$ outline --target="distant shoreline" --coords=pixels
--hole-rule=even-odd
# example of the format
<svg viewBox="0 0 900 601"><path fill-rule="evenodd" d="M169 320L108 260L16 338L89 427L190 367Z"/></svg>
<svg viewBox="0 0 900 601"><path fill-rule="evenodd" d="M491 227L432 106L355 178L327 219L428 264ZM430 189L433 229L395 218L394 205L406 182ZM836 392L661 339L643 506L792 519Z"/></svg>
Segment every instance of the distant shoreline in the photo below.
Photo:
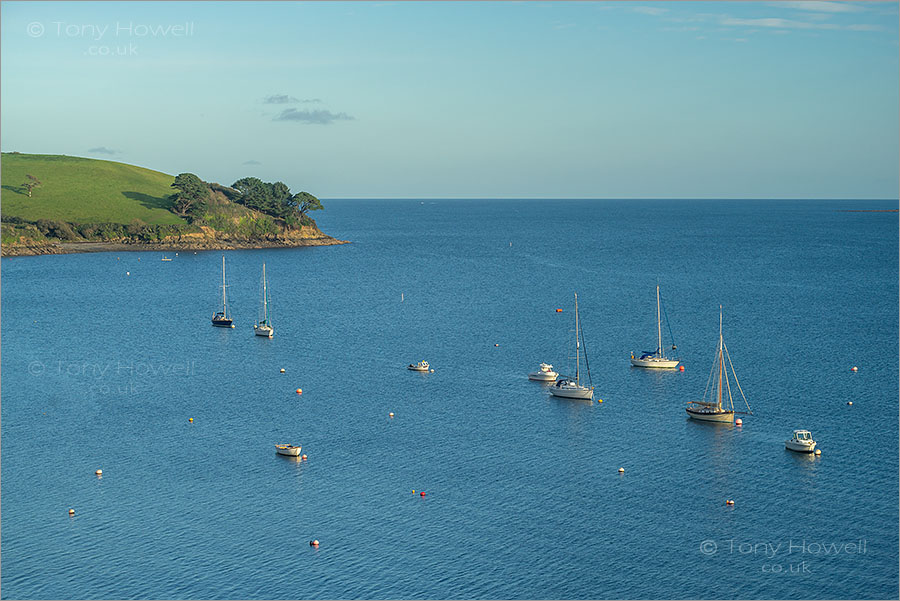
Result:
<svg viewBox="0 0 900 601"><path fill-rule="evenodd" d="M244 241L232 240L188 242L138 243L104 242L62 242L39 245L2 245L2 257L34 256L47 255L104 252L130 252L145 251L168 252L224 250L243 250L273 248L291 248L348 244L349 241L339 240L326 235L322 237L288 241Z"/></svg>

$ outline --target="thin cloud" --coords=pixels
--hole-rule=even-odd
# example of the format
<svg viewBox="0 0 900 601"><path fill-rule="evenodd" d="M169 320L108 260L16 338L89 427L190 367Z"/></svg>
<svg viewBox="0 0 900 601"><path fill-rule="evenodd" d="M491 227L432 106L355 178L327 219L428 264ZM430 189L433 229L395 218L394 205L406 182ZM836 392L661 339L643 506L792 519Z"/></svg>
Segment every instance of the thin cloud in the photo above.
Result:
<svg viewBox="0 0 900 601"><path fill-rule="evenodd" d="M747 19L727 17L720 20L720 25L731 26L743 26L786 29L841 29L837 25L826 23L812 23L794 20L778 18L765 18Z"/></svg>
<svg viewBox="0 0 900 601"><path fill-rule="evenodd" d="M305 123L326 125L341 120L354 120L353 117L345 113L333 113L327 110L300 110L293 108L284 110L272 120L277 121L292 121Z"/></svg>
<svg viewBox="0 0 900 601"><path fill-rule="evenodd" d="M283 104L316 103L320 103L321 99L317 98L309 99L299 99L292 96L281 94L267 96L263 101L264 104Z"/></svg>
<svg viewBox="0 0 900 601"><path fill-rule="evenodd" d="M261 165L262 163L258 161L254 160L250 160L243 162L242 165L252 165L250 166L257 165Z"/></svg>
<svg viewBox="0 0 900 601"><path fill-rule="evenodd" d="M95 147L88 150L88 153L113 155L118 153L118 151L102 146L98 147Z"/></svg>
<svg viewBox="0 0 900 601"><path fill-rule="evenodd" d="M883 31L884 28L878 25L868 24L854 24L847 26L847 30L858 31Z"/></svg>
<svg viewBox="0 0 900 601"><path fill-rule="evenodd" d="M829 13L837 13L856 12L866 10L857 4L851 4L836 2L813 0L805 0L803 1L790 1L769 3L770 6L799 10Z"/></svg>
<svg viewBox="0 0 900 601"><path fill-rule="evenodd" d="M669 9L662 8L658 7L646 6L637 6L632 8L633 11L638 13L645 14L653 16L659 16L669 12Z"/></svg>
<svg viewBox="0 0 900 601"><path fill-rule="evenodd" d="M271 95L266 97L263 101L264 104L287 104L300 103L299 99L286 95L280 94L278 95Z"/></svg>

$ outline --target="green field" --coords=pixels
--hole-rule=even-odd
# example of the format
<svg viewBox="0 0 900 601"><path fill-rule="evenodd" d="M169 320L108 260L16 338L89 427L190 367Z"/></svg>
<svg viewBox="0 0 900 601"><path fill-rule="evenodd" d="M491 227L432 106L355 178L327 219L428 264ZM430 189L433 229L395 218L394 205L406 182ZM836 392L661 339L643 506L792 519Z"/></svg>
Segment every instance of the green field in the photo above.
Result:
<svg viewBox="0 0 900 601"><path fill-rule="evenodd" d="M77 223L115 223L128 224L137 219L147 224L186 224L187 222L170 211L171 204L166 197L175 191L169 186L174 180L174 176L143 168L116 162L59 155L46 155L3 153L0 162L0 178L2 182L2 204L0 208L4 217L18 217L32 221L44 219ZM37 178L42 185L33 189L31 199L22 185L28 173Z"/></svg>

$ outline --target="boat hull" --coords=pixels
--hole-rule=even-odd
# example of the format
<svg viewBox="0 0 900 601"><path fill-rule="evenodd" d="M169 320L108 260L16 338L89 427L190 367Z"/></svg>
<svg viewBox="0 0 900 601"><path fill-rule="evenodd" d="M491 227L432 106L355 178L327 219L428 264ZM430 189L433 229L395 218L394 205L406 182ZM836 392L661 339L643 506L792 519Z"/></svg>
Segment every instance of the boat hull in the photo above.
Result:
<svg viewBox="0 0 900 601"><path fill-rule="evenodd" d="M642 359L633 357L631 360L631 364L636 367L651 368L672 369L677 367L680 361L664 358L652 358Z"/></svg>
<svg viewBox="0 0 900 601"><path fill-rule="evenodd" d="M788 440L785 444L786 449L796 452L805 453L810 453L814 452L817 443L813 441L810 445L803 444Z"/></svg>
<svg viewBox="0 0 900 601"><path fill-rule="evenodd" d="M593 394L593 388L579 387L575 388L552 387L550 390L551 395L562 398L578 399L585 400L592 400Z"/></svg>
<svg viewBox="0 0 900 601"><path fill-rule="evenodd" d="M257 336L272 338L274 332L272 327L264 325L262 326L258 325L254 325L254 331Z"/></svg>
<svg viewBox="0 0 900 601"><path fill-rule="evenodd" d="M536 372L534 373L529 373L528 376L529 380L538 381L553 382L557 380L558 374L554 372Z"/></svg>
<svg viewBox="0 0 900 601"><path fill-rule="evenodd" d="M719 423L729 423L733 422L734 416L734 412L730 411L702 410L691 407L687 407L686 411L691 419Z"/></svg>
<svg viewBox="0 0 900 601"><path fill-rule="evenodd" d="M408 366L407 369L412 371L421 372L428 372L429 368L426 367Z"/></svg>
<svg viewBox="0 0 900 601"><path fill-rule="evenodd" d="M276 445L276 453L280 455L289 456L295 457L300 455L301 451L301 446L296 446Z"/></svg>
<svg viewBox="0 0 900 601"><path fill-rule="evenodd" d="M232 327L233 320L229 319L212 319L212 325L217 327L221 327L230 328Z"/></svg>

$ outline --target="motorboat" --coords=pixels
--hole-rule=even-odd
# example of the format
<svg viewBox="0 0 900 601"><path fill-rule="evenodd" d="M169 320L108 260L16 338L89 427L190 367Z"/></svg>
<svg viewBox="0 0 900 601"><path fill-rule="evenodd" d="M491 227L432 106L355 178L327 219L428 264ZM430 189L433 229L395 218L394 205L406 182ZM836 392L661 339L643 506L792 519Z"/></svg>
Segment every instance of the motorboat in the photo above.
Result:
<svg viewBox="0 0 900 601"><path fill-rule="evenodd" d="M421 360L416 364L412 364L408 365L407 369L409 370L421 372L428 372L430 368L428 361Z"/></svg>
<svg viewBox="0 0 900 601"><path fill-rule="evenodd" d="M547 381L551 382L556 381L559 374L553 370L553 366L545 363L541 363L538 372L533 372L528 374L528 379L536 381Z"/></svg>
<svg viewBox="0 0 900 601"><path fill-rule="evenodd" d="M794 430L792 438L784 442L786 449L798 452L809 453L814 452L817 443L812 438L811 433L807 430Z"/></svg>
<svg viewBox="0 0 900 601"><path fill-rule="evenodd" d="M301 452L301 446L299 445L295 446L291 444L279 443L275 444L276 452L277 454L287 456L299 456Z"/></svg>

